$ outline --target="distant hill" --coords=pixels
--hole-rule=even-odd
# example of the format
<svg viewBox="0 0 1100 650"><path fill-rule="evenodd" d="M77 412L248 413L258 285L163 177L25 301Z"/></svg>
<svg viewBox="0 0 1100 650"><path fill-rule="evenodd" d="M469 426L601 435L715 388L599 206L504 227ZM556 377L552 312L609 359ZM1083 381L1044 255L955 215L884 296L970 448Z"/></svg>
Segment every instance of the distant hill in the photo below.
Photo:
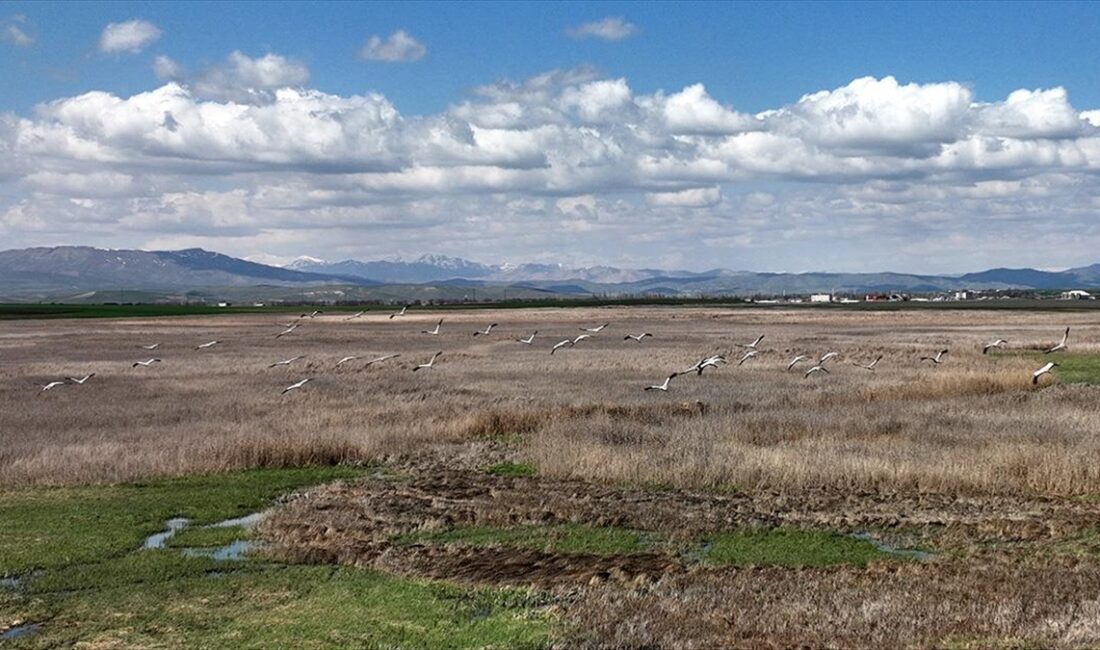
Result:
<svg viewBox="0 0 1100 650"><path fill-rule="evenodd" d="M255 299L382 300L386 301L526 298L543 296L614 295L734 296L804 294L820 292L856 293L887 292L925 293L969 289L1055 290L1100 287L1100 264L1060 272L1001 268L955 276L888 273L758 273L717 269L702 272L626 269L604 266L577 268L548 264L488 265L452 257L426 255L411 261L327 261L302 257L286 267L265 265L199 249L172 251L108 250L86 247L56 247L0 251L0 297L19 300L118 300L111 292L131 292L131 300L187 294Z"/></svg>

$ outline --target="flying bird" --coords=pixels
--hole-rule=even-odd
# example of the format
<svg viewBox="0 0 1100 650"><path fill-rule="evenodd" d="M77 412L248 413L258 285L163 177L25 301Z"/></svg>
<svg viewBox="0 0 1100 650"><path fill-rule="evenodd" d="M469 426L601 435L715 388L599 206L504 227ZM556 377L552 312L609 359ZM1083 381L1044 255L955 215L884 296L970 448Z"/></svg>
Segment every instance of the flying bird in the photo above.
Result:
<svg viewBox="0 0 1100 650"><path fill-rule="evenodd" d="M667 391L671 380L680 374L675 372L666 377L666 378L662 384L648 386L644 388L645 391L656 390Z"/></svg>
<svg viewBox="0 0 1100 650"><path fill-rule="evenodd" d="M829 352L824 355L818 360L818 365L822 365L827 361L833 358L839 357L839 352Z"/></svg>
<svg viewBox="0 0 1100 650"><path fill-rule="evenodd" d="M293 384L284 389L281 394L284 394L291 391L295 390L300 389L307 383L313 379L311 378L305 378L300 381Z"/></svg>
<svg viewBox="0 0 1100 650"><path fill-rule="evenodd" d="M325 312L318 310L316 310L309 314L304 314L304 313L300 315L300 318L308 318L312 319L316 317L318 315L323 313Z"/></svg>
<svg viewBox="0 0 1100 650"><path fill-rule="evenodd" d="M712 355L701 360L691 367L679 374L686 374L691 372L695 372L699 375L702 375L704 370L709 367L717 368L719 364L728 362L723 355Z"/></svg>
<svg viewBox="0 0 1100 650"><path fill-rule="evenodd" d="M364 315L365 311L360 311L344 320L351 320L359 318Z"/></svg>
<svg viewBox="0 0 1100 650"><path fill-rule="evenodd" d="M56 387L67 384L68 382L64 380L57 381L53 381L43 386L40 392L43 392L51 390Z"/></svg>
<svg viewBox="0 0 1100 650"><path fill-rule="evenodd" d="M653 336L651 333L645 332L639 335L631 335L629 334L625 336L623 340L634 340L640 343L644 338Z"/></svg>
<svg viewBox="0 0 1100 650"><path fill-rule="evenodd" d="M95 373L90 373L82 378L66 377L65 380L67 382L82 385L91 378L95 376Z"/></svg>
<svg viewBox="0 0 1100 650"><path fill-rule="evenodd" d="M144 345L138 346L141 348L147 350L155 350L159 347L160 343L153 343L155 344L148 345Z"/></svg>
<svg viewBox="0 0 1100 650"><path fill-rule="evenodd" d="M983 346L982 351L983 354L987 354L991 349L996 348L1000 348L1004 346L1009 341L1002 339L998 339Z"/></svg>
<svg viewBox="0 0 1100 650"><path fill-rule="evenodd" d="M1045 374L1050 374L1054 368L1060 365L1054 362L1049 362L1034 372L1032 376L1032 385L1038 385L1041 376Z"/></svg>
<svg viewBox="0 0 1100 650"><path fill-rule="evenodd" d="M538 330L536 330L526 338L522 338L516 339L516 341L528 345L532 344L535 337L538 334Z"/></svg>
<svg viewBox="0 0 1100 650"><path fill-rule="evenodd" d="M285 360L275 362L269 365L268 368L274 368L280 366L288 366L295 361L303 358L303 355L299 355Z"/></svg>
<svg viewBox="0 0 1100 650"><path fill-rule="evenodd" d="M598 333L608 326L610 323L605 323L593 328L578 328L582 331L593 333Z"/></svg>
<svg viewBox="0 0 1100 650"><path fill-rule="evenodd" d="M740 366L744 364L748 359L755 357L760 353L754 349L747 352L739 361L737 365Z"/></svg>
<svg viewBox="0 0 1100 650"><path fill-rule="evenodd" d="M755 339L752 343L746 344L739 344L739 346L748 349L755 350L760 342L766 337L762 334Z"/></svg>
<svg viewBox="0 0 1100 650"><path fill-rule="evenodd" d="M364 368L368 367L373 364L378 363L394 358L400 357L400 354L392 354L384 355L368 361L364 364Z"/></svg>
<svg viewBox="0 0 1100 650"><path fill-rule="evenodd" d="M413 373L421 369L428 369L433 368L435 362L438 357L442 355L442 351L435 353L427 363L420 364L413 368Z"/></svg>
<svg viewBox="0 0 1100 650"><path fill-rule="evenodd" d="M422 330L421 333L426 334L433 335L437 335L440 333L440 329L443 321L442 317L432 330Z"/></svg>
<svg viewBox="0 0 1100 650"><path fill-rule="evenodd" d="M808 370L804 375L804 378L809 378L813 373L818 372L822 372L829 375L830 371L822 365L815 365Z"/></svg>
<svg viewBox="0 0 1100 650"><path fill-rule="evenodd" d="M404 305L400 311L389 314L389 319L392 319L398 316L403 316L407 313L408 305Z"/></svg>
<svg viewBox="0 0 1100 650"><path fill-rule="evenodd" d="M942 355L948 354L949 350L944 349L936 353L935 357L921 357L919 361L923 361L927 360L932 362L937 365L943 362Z"/></svg>
<svg viewBox="0 0 1100 650"><path fill-rule="evenodd" d="M485 330L481 330L473 332L473 336L485 335L489 335L491 333L492 329L498 326L497 322L492 324L488 325Z"/></svg>
<svg viewBox="0 0 1100 650"><path fill-rule="evenodd" d="M139 366L145 367L149 367L155 363L160 363L162 359L156 358L152 358L145 361L139 361L132 364L132 368L135 368Z"/></svg>
<svg viewBox="0 0 1100 650"><path fill-rule="evenodd" d="M217 339L197 346L195 349L197 350L210 348L220 343Z"/></svg>
<svg viewBox="0 0 1100 650"><path fill-rule="evenodd" d="M351 361L361 358L357 356L346 356L338 361L334 367L339 367L345 363Z"/></svg>
<svg viewBox="0 0 1100 650"><path fill-rule="evenodd" d="M552 355L559 349L566 346L573 346L574 344L573 339L565 339L554 345L549 353Z"/></svg>
<svg viewBox="0 0 1100 650"><path fill-rule="evenodd" d="M1047 354L1060 351L1067 350L1067 346L1068 336L1071 329L1067 326L1063 335L1061 342L1049 349L1045 350L1046 355Z"/></svg>
<svg viewBox="0 0 1100 650"><path fill-rule="evenodd" d="M277 339L281 337L291 333L299 327L298 323L291 324L288 328L274 336Z"/></svg>
<svg viewBox="0 0 1100 650"><path fill-rule="evenodd" d="M868 364L865 365L861 364L854 364L866 370L874 371L876 366L884 356L880 355Z"/></svg>
<svg viewBox="0 0 1100 650"><path fill-rule="evenodd" d="M794 366L801 362L809 359L808 355L798 355L791 360L787 367L787 371L792 370Z"/></svg>

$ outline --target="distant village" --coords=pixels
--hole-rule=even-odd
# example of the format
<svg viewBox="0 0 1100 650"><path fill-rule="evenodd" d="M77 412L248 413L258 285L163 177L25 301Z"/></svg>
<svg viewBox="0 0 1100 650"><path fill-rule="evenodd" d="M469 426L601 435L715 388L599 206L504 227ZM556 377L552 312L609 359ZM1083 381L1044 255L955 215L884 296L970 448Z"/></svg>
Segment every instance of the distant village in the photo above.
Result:
<svg viewBox="0 0 1100 650"><path fill-rule="evenodd" d="M823 293L756 298L751 301L760 304L800 304L804 303L825 304L846 304L878 302L948 302L1010 300L1095 300L1096 296L1087 291L1078 289L1055 292L1026 289L962 290L934 293L869 293L860 295L845 292Z"/></svg>

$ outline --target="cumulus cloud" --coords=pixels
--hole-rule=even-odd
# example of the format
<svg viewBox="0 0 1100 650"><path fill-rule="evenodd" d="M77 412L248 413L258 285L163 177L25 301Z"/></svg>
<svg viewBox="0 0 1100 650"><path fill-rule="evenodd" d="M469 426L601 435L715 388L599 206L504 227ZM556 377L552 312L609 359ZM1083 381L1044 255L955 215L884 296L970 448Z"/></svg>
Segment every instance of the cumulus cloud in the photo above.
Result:
<svg viewBox="0 0 1100 650"><path fill-rule="evenodd" d="M190 89L196 97L239 103L265 103L272 100L274 91L284 88L300 87L308 82L310 74L308 68L301 62L269 52L262 57L253 58L235 50L222 62L208 67L196 74L190 75L182 65L169 57L161 55L154 59L153 68L156 75L163 80L175 82Z"/></svg>
<svg viewBox="0 0 1100 650"><path fill-rule="evenodd" d="M377 35L372 35L360 50L360 56L365 60L388 62L414 62L423 58L427 51L426 46L404 30L397 30L385 39Z"/></svg>
<svg viewBox="0 0 1100 650"><path fill-rule="evenodd" d="M584 23L566 30L568 35L576 39L595 38L607 41L621 41L637 33L638 27L621 17L606 17L600 20Z"/></svg>
<svg viewBox="0 0 1100 650"><path fill-rule="evenodd" d="M153 23L139 19L117 23L110 23L103 29L99 41L99 48L102 53L138 53L162 35L162 31Z"/></svg>
<svg viewBox="0 0 1100 650"><path fill-rule="evenodd" d="M528 79L490 83L438 114L405 116L383 94L336 95L309 88L306 66L276 54L253 58L236 51L223 62L192 75L166 56L153 61L164 86L127 97L96 91L43 104L30 116L0 115L0 207L0 226L6 241L34 243L86 235L92 224L110 223L134 245L183 237L233 245L228 252L295 256L304 241L316 255L327 245L354 257L435 250L497 260L507 250L515 261L552 257L574 262L597 261L613 241L623 264L659 259L708 267L730 265L726 257L736 252L738 266L771 270L799 269L824 237L863 269L966 270L985 258L972 257L973 235L984 223L1011 224L999 231L1003 249L988 252L989 262L1052 265L1054 260L992 259L1011 249L1027 256L1032 238L1066 245L1058 264L1086 263L1100 243L1094 215L1100 206L1100 112L1075 108L1063 88L1019 90L998 101L977 101L973 90L959 82L901 83L891 77L858 79L756 114L743 113L694 82L678 90L638 93L625 78L608 78L591 69L553 70ZM1055 234L1042 230L1057 220Z"/></svg>

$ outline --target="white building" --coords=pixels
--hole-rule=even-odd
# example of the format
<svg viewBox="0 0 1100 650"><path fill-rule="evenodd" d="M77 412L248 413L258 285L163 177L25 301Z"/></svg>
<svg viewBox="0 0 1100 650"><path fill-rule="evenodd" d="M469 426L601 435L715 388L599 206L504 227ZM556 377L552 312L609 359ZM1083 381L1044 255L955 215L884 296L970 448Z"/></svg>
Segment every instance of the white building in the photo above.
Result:
<svg viewBox="0 0 1100 650"><path fill-rule="evenodd" d="M824 293L822 294L812 294L810 297L810 303L830 303L834 300L831 294Z"/></svg>
<svg viewBox="0 0 1100 650"><path fill-rule="evenodd" d="M1088 292L1081 290L1069 290L1071 291L1066 291L1061 294L1061 299L1070 300L1072 299L1085 300L1093 299L1092 295Z"/></svg>

